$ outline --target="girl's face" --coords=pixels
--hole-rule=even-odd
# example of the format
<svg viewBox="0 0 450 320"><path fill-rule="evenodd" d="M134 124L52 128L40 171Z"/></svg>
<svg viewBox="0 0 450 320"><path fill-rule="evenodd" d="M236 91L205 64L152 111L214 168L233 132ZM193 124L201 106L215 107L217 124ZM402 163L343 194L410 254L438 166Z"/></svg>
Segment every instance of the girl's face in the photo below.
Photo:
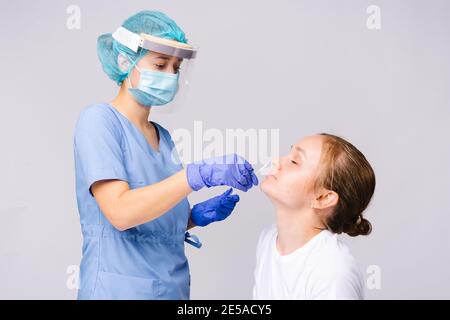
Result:
<svg viewBox="0 0 450 320"><path fill-rule="evenodd" d="M274 168L261 184L261 190L276 204L292 209L301 209L306 207L310 207L315 197L314 185L318 172L321 157L323 138L317 134L300 140L292 146L290 152L286 155L274 161Z"/></svg>

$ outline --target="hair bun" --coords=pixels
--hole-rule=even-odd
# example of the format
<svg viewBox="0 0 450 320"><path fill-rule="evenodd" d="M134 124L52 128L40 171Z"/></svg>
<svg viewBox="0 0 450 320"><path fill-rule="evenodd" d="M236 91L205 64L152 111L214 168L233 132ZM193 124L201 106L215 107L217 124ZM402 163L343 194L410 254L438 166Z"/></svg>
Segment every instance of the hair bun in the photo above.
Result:
<svg viewBox="0 0 450 320"><path fill-rule="evenodd" d="M355 237L355 236L364 235L368 235L370 234L372 230L372 226L370 222L366 219L361 216L359 216L357 221L354 223L345 225L343 231L350 236Z"/></svg>
<svg viewBox="0 0 450 320"><path fill-rule="evenodd" d="M361 217L360 223L357 226L360 235L366 235L370 234L372 230L372 226L370 222L366 219Z"/></svg>

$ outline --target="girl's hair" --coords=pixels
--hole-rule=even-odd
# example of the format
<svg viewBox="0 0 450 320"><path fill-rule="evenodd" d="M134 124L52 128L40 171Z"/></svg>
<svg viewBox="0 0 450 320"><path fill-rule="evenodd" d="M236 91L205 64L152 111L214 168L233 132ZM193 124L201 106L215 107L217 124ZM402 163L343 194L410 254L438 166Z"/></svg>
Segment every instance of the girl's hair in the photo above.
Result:
<svg viewBox="0 0 450 320"><path fill-rule="evenodd" d="M316 181L316 187L322 187L337 193L339 197L338 202L331 215L326 219L325 223L330 231L338 234L344 232L350 236L367 235L371 232L372 228L371 223L362 216L362 212L366 209L371 199L374 192L376 183L374 171L365 157L357 148L347 141L337 136L325 133L321 133L323 140L322 158L321 161L323 168Z"/></svg>

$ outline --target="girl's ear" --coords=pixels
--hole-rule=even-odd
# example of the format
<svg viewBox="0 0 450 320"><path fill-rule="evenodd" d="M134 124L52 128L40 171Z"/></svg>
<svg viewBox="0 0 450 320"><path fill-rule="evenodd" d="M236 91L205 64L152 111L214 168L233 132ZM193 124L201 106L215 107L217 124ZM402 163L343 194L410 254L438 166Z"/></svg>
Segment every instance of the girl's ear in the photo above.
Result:
<svg viewBox="0 0 450 320"><path fill-rule="evenodd" d="M338 204L339 198L338 194L336 192L329 190L325 190L317 196L314 200L311 207L314 209L317 209L322 210L330 208Z"/></svg>
<svg viewBox="0 0 450 320"><path fill-rule="evenodd" d="M130 62L128 58L124 55L120 53L118 56L117 61L119 69L123 72L127 72L130 66Z"/></svg>

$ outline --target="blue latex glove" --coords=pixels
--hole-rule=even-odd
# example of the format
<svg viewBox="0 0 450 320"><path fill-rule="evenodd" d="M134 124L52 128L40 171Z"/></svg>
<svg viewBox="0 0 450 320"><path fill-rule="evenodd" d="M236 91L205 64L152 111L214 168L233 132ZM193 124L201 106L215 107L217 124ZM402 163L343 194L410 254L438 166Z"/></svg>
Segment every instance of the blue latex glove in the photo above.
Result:
<svg viewBox="0 0 450 320"><path fill-rule="evenodd" d="M187 165L187 178L190 186L195 192L205 186L207 187L223 185L227 185L245 192L255 185L258 185L258 180L250 163L243 158L235 154L231 154L223 156L208 159L192 163Z"/></svg>
<svg viewBox="0 0 450 320"><path fill-rule="evenodd" d="M234 208L237 202L240 200L239 195L235 194L231 194L233 190L232 187L222 194L200 203L194 205L191 211L191 219L194 224L198 226L206 226L212 222L221 221L225 219L230 215Z"/></svg>

